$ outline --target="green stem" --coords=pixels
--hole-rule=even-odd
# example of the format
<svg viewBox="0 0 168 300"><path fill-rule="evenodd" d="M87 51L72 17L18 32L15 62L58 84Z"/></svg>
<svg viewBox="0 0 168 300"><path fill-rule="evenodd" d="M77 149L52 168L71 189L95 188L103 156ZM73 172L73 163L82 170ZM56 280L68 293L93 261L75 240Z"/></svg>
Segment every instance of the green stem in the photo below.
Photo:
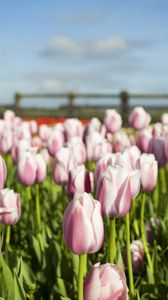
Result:
<svg viewBox="0 0 168 300"><path fill-rule="evenodd" d="M84 267L84 278L86 276L87 272L87 254L85 254L85 258Z"/></svg>
<svg viewBox="0 0 168 300"><path fill-rule="evenodd" d="M110 226L109 241L109 261L110 263L114 263L115 258L116 254L116 232L115 223L115 219L110 219Z"/></svg>
<svg viewBox="0 0 168 300"><path fill-rule="evenodd" d="M126 224L126 242L127 258L128 268L129 282L130 294L130 298L133 299L134 297L134 285L133 274L132 261L130 247L130 219L129 212L128 212L125 218Z"/></svg>
<svg viewBox="0 0 168 300"><path fill-rule="evenodd" d="M141 233L143 245L145 253L147 258L148 266L152 274L153 274L153 265L150 255L147 242L146 237L146 235L144 223L144 217L145 205L146 199L146 195L144 192L142 199L141 208L140 217L140 221Z"/></svg>
<svg viewBox="0 0 168 300"><path fill-rule="evenodd" d="M28 201L31 200L31 188L32 187L28 186L26 188L26 196Z"/></svg>
<svg viewBox="0 0 168 300"><path fill-rule="evenodd" d="M78 300L83 300L83 281L84 273L86 258L86 254L83 254L79 256L79 266L78 281Z"/></svg>
<svg viewBox="0 0 168 300"><path fill-rule="evenodd" d="M41 219L40 206L39 191L39 186L40 185L36 184L36 195L35 199L36 213L37 230L38 232L41 231Z"/></svg>
<svg viewBox="0 0 168 300"><path fill-rule="evenodd" d="M10 243L10 239L11 227L10 225L7 225L6 232L6 239L5 243L6 247L8 247Z"/></svg>
<svg viewBox="0 0 168 300"><path fill-rule="evenodd" d="M159 171L159 179L160 189L162 194L165 194L167 190L166 179L166 172L165 168L160 168Z"/></svg>

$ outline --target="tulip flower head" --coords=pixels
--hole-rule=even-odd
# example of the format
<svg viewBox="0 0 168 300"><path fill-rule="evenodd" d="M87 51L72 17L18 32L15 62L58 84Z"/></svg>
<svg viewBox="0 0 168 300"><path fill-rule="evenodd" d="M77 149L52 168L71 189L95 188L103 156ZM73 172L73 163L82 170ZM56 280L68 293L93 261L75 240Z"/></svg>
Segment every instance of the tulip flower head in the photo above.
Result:
<svg viewBox="0 0 168 300"><path fill-rule="evenodd" d="M102 246L104 239L104 232L103 221L101 213L101 206L99 202L93 198L91 194L85 193L76 193L74 197L70 202L68 206L65 211L63 222L63 228L64 238L67 245L71 251L78 255L86 253L94 253L100 250Z"/></svg>
<svg viewBox="0 0 168 300"><path fill-rule="evenodd" d="M122 119L119 113L117 113L117 111L113 109L107 109L105 112L104 123L108 132L114 133L118 131L121 127L122 123Z"/></svg>
<svg viewBox="0 0 168 300"><path fill-rule="evenodd" d="M158 164L153 154L145 154L145 153L141 155L140 160L140 166L141 178L141 182L142 186L145 191L149 191L153 189L155 186L157 181L158 171Z"/></svg>
<svg viewBox="0 0 168 300"><path fill-rule="evenodd" d="M134 240L130 245L131 256L133 269L136 273L137 272L141 271L144 259L144 251L142 242L139 240ZM127 265L127 255L125 250L124 255L124 260L126 267Z"/></svg>
<svg viewBox="0 0 168 300"><path fill-rule="evenodd" d="M151 120L151 116L142 108L144 107L136 107L132 112L129 118L129 120L131 127L137 130L141 130L147 127L148 127L149 124Z"/></svg>
<svg viewBox="0 0 168 300"><path fill-rule="evenodd" d="M97 186L97 198L100 202L102 207L102 215L105 217L122 217L126 215L130 208L131 204L131 187L129 173L127 170L122 167L118 166L108 166L105 172L100 175Z"/></svg>
<svg viewBox="0 0 168 300"><path fill-rule="evenodd" d="M0 156L0 188L1 190L4 186L6 181L7 173L7 169L6 164L3 158Z"/></svg>
<svg viewBox="0 0 168 300"><path fill-rule="evenodd" d="M79 193L85 192L90 193L91 191L91 179L90 172L87 170L86 169L84 165L79 165L77 166L76 166L69 171L68 181L67 186L67 190L70 197L73 197L76 192L81 192Z"/></svg>
<svg viewBox="0 0 168 300"><path fill-rule="evenodd" d="M84 300L128 300L128 288L126 282L126 278L124 273L119 266L112 264L107 263L107 264L100 265L100 263L94 264L87 276L84 283Z"/></svg>
<svg viewBox="0 0 168 300"><path fill-rule="evenodd" d="M18 222L19 218L20 220L21 213L20 196L12 190L8 189L2 189L0 192L0 222L6 225L12 225Z"/></svg>

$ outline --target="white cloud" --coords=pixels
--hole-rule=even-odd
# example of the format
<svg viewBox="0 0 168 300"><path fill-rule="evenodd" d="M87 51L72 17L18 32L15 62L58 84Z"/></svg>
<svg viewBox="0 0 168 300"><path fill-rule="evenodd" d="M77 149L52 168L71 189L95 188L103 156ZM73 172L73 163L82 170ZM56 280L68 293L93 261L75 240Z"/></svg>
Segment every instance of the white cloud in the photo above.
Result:
<svg viewBox="0 0 168 300"><path fill-rule="evenodd" d="M121 36L104 37L100 38L93 39L87 40L80 40L72 38L65 36L57 36L52 38L47 47L41 52L42 55L49 58L56 57L62 57L66 59L67 58L74 58L80 57L80 58L95 59L99 58L99 56L103 57L108 56L112 57L114 54L126 51L128 49L133 46L128 41Z"/></svg>
<svg viewBox="0 0 168 300"><path fill-rule="evenodd" d="M75 40L71 38L64 36L58 36L53 38L52 38L49 45L49 49L58 53L61 52L61 53L65 53L74 54L74 55L80 53L82 49L82 48L79 43Z"/></svg>

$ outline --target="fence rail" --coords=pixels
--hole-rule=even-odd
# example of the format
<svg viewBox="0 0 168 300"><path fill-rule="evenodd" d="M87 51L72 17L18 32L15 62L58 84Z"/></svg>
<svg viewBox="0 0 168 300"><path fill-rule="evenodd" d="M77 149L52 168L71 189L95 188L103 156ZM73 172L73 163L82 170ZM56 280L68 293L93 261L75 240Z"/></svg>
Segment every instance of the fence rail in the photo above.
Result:
<svg viewBox="0 0 168 300"><path fill-rule="evenodd" d="M168 107L168 94L160 93L157 94L153 93L129 93L125 91L121 91L123 92L117 94L107 93L79 93L75 92L63 93L46 93L48 94L40 93L16 93L14 98L16 111L19 111L21 107L21 101L25 98L32 98L34 99L39 98L41 99L52 98L56 100L66 98L68 101L68 112L69 116L71 116L75 108L75 99L80 98L78 99L84 98L86 101L90 99L95 99L99 101L103 99L112 99L111 104L113 107L113 100L118 98L120 102L120 113L121 113L124 120L126 120L128 116L129 109L130 103L129 99L147 99L152 101L154 100L163 99L167 100L166 106ZM154 106L154 103L152 103L152 106Z"/></svg>

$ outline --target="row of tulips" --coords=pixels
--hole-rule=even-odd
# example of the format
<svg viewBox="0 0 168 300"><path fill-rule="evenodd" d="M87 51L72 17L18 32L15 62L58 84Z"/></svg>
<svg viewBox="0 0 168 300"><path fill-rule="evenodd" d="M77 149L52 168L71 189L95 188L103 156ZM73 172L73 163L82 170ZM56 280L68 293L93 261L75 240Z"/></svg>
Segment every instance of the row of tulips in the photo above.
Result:
<svg viewBox="0 0 168 300"><path fill-rule="evenodd" d="M97 118L92 118L86 127L77 119L69 119L52 127L44 125L37 126L36 121L23 121L11 111L6 111L3 118L0 122L0 150L2 155L0 159L0 221L2 225L1 241L2 255L0 259L2 286L0 290L0 296L5 299L60 299L99 300L152 299L167 299L167 274L165 262L167 244L166 233L168 221L166 215L167 211L166 198L167 193L168 131L168 114L162 114L161 122L150 126L151 116L141 107L136 107L129 117L130 129L122 129L122 117L114 110L107 110L102 124ZM158 265L162 260L163 270L159 278L158 273ZM9 270L12 283L8 284L5 275ZM156 233L160 230L162 239L157 239ZM153 218L147 222L146 214ZM70 250L70 253L64 244L63 239ZM17 225L10 227L19 221ZM16 189L16 193L11 188Z"/></svg>

